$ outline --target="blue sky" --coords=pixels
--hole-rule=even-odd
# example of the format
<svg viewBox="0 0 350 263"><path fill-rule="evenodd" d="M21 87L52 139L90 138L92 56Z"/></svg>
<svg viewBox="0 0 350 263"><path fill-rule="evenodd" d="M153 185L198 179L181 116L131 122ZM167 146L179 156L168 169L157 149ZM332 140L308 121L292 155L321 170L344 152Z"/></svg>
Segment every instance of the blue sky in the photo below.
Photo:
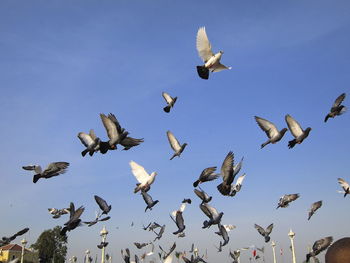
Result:
<svg viewBox="0 0 350 263"><path fill-rule="evenodd" d="M228 262L228 251L254 244L261 247L264 240L253 227L254 222L265 227L273 222L275 226L271 236L284 251L285 262L290 258L288 232L291 227L296 234L297 261L304 260L308 245L320 238L331 235L336 239L347 235L348 201L338 194L338 176L350 181L348 160L350 127L348 114L322 122L337 95L349 90L350 3L346 1L221 1L90 1L0 1L0 84L1 88L0 109L2 148L0 161L2 194L1 203L3 236L28 226L31 230L26 238L33 243L42 231L64 223L66 219L52 220L46 210L50 207L65 207L73 200L77 206L85 205L84 220L92 219L97 208L92 195L98 194L112 204L111 219L105 226L110 230L108 252L119 262L119 251L132 243L151 240L153 236L139 228L151 220L166 224L166 233L159 244L168 248L175 239L180 249L188 249L193 241L201 249L208 248L210 262ZM230 244L218 255L213 246L221 241L212 229L202 230L201 225L206 216L198 209L199 202L193 194L192 183L205 167L219 166L230 149L234 152L236 160L245 157L243 170L247 175L242 190L235 198L222 197L216 190L217 181L202 186L213 198L212 204L224 213L223 222L238 226L230 235ZM82 158L79 153L84 149L76 135L93 128L99 137L107 139L99 114L113 112L133 137L146 139L143 144L127 152L118 151ZM260 150L260 144L267 139L253 119L254 114L269 119L280 128L287 127L283 117L290 113L304 127L313 127L310 136L300 145L289 151L287 144L292 137L289 131L279 143ZM205 26L214 51L224 50L222 62L233 70L212 74L207 82L197 76L195 66L202 64L195 47L196 32L200 26ZM132 193L136 181L128 164L131 159L142 165L150 172L157 171L158 176L149 194L160 201L152 212L143 213L145 205L141 197ZM102 224L90 228L82 227L69 233L69 256L82 254L88 248L95 256ZM71 164L67 174L33 184L31 174L21 169L24 164L37 163L45 166L52 161L67 161ZM184 213L187 238L179 239L172 237L175 226L168 216L169 212L177 208L184 197L192 198L193 202ZM166 130L171 130L180 141L189 143L181 157L169 162L172 153L166 137ZM279 196L290 193L300 193L301 197L285 209L275 209ZM166 104L161 96L162 90L179 98L171 114L165 114L162 109ZM308 223L307 211L312 203L323 199L324 205ZM271 248L267 244L266 261L271 260Z"/></svg>

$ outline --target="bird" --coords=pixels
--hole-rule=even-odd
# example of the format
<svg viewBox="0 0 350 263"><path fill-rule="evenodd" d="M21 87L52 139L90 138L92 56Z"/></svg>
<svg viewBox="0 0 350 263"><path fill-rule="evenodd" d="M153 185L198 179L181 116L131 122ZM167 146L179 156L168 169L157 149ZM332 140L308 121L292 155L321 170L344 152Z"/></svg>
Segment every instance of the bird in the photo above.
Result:
<svg viewBox="0 0 350 263"><path fill-rule="evenodd" d="M164 254L163 258L164 260L169 257L170 254L175 250L176 246L176 242L174 242L174 243L171 247L168 252L164 251L160 245L159 247Z"/></svg>
<svg viewBox="0 0 350 263"><path fill-rule="evenodd" d="M344 193L344 199L350 192L350 187L349 183L344 180L345 179L339 178L338 177L338 182L344 191L339 193Z"/></svg>
<svg viewBox="0 0 350 263"><path fill-rule="evenodd" d="M136 188L134 189L134 193L136 193L141 190L142 190L146 192L149 190L151 185L154 181L157 174L156 172L152 172L151 174L148 174L146 170L140 165L133 161L130 161L129 163L133 174L137 180L139 182L136 184Z"/></svg>
<svg viewBox="0 0 350 263"><path fill-rule="evenodd" d="M3 246L9 244L19 236L21 236L28 232L29 230L29 228L24 228L13 235L9 237L3 236L1 240L0 241L0 246Z"/></svg>
<svg viewBox="0 0 350 263"><path fill-rule="evenodd" d="M145 213L147 210L148 209L152 210L153 206L155 206L159 201L157 200L153 201L152 197L146 192L142 190L141 189L141 194L144 200L147 205L146 209L145 207Z"/></svg>
<svg viewBox="0 0 350 263"><path fill-rule="evenodd" d="M105 247L110 243L106 242L102 242L98 245L96 246L100 249L102 249L104 247Z"/></svg>
<svg viewBox="0 0 350 263"><path fill-rule="evenodd" d="M161 239L163 234L164 234L165 228L167 226L163 225L162 225L158 233L156 233L153 229L152 231L157 235L153 242L157 241L155 240L159 240Z"/></svg>
<svg viewBox="0 0 350 263"><path fill-rule="evenodd" d="M212 199L212 197L210 196L200 188L199 189L201 190L195 189L194 188L194 193L201 199L203 203L207 203L211 201Z"/></svg>
<svg viewBox="0 0 350 263"><path fill-rule="evenodd" d="M330 246L333 241L333 237L332 236L328 236L328 237L323 238L319 240L315 241L314 245L313 243L312 251L307 254L306 257L306 262L309 262L310 257L314 257L318 255L320 253L325 250Z"/></svg>
<svg viewBox="0 0 350 263"><path fill-rule="evenodd" d="M227 243L228 245L229 239L228 233L225 226L220 224L219 222L218 226L219 232L215 232L218 234L223 238L224 242L223 244L222 242L222 247L226 245Z"/></svg>
<svg viewBox="0 0 350 263"><path fill-rule="evenodd" d="M294 201L301 196L298 194L285 194L287 195L283 195L279 200L278 205L276 209L280 208L279 207L283 208L288 207L290 202Z"/></svg>
<svg viewBox="0 0 350 263"><path fill-rule="evenodd" d="M94 220L90 221L84 221L83 223L88 225L88 227L90 227L96 224L101 221L106 221L110 219L112 217L108 216L103 218L101 218L102 214L96 212L96 215Z"/></svg>
<svg viewBox="0 0 350 263"><path fill-rule="evenodd" d="M78 137L83 145L87 148L81 152L81 155L84 157L88 152L90 156L94 156L92 155L99 150L100 146L100 138L96 137L96 136L93 129L92 128L89 132L89 134L83 132L79 132L78 135Z"/></svg>
<svg viewBox="0 0 350 263"><path fill-rule="evenodd" d="M220 63L220 60L224 52L223 51L219 51L219 52L215 54L212 52L211 45L207 36L206 32L205 27L200 27L197 33L196 42L196 47L200 58L204 61L204 65L198 66L197 67L197 72L200 78L204 79L208 79L209 77L209 72L218 72L227 69L231 69L231 67L227 67Z"/></svg>
<svg viewBox="0 0 350 263"><path fill-rule="evenodd" d="M279 131L275 125L271 122L263 118L256 116L254 116L255 119L258 125L266 134L269 139L261 145L261 149L267 145L271 143L274 144L281 140L284 135L287 131L288 130L287 128L283 128L283 129Z"/></svg>
<svg viewBox="0 0 350 263"><path fill-rule="evenodd" d="M109 139L107 142L100 142L100 151L103 155L104 154L109 150L116 150L117 148L117 144L118 144L129 134L125 129L120 126L119 122L115 116L115 115L111 113L107 116L106 115L101 113L100 117L105 128Z"/></svg>
<svg viewBox="0 0 350 263"><path fill-rule="evenodd" d="M322 201L316 201L318 202L314 202L311 207L308 214L308 220L310 220L310 219L315 212L322 206Z"/></svg>
<svg viewBox="0 0 350 263"><path fill-rule="evenodd" d="M140 243L134 242L134 245L139 249L141 249L146 246L150 244L148 243Z"/></svg>
<svg viewBox="0 0 350 263"><path fill-rule="evenodd" d="M186 227L184 224L183 213L185 209L186 205L186 203L182 203L182 204L179 210L176 210L171 213L170 217L174 222L178 228L178 230L172 233L175 235L179 235L177 234L183 233Z"/></svg>
<svg viewBox="0 0 350 263"><path fill-rule="evenodd" d="M144 140L143 138L139 139L133 138L128 136L126 137L125 138L121 140L120 144L125 148L121 149L125 151L131 149L133 147L137 146L145 141Z"/></svg>
<svg viewBox="0 0 350 263"><path fill-rule="evenodd" d="M238 178L235 184L231 185L231 190L229 194L229 196L235 196L237 192L239 192L242 186L243 181L246 175L247 174L244 174L239 177Z"/></svg>
<svg viewBox="0 0 350 263"><path fill-rule="evenodd" d="M240 250L236 250L232 253L230 250L229 254L232 259L233 259L233 263L238 263L238 260L240 256Z"/></svg>
<svg viewBox="0 0 350 263"><path fill-rule="evenodd" d="M265 241L267 244L270 240L270 236L269 236L271 233L273 228L273 224L270 224L266 229L266 230L264 229L260 226L256 224L254 226L258 231L265 239Z"/></svg>
<svg viewBox="0 0 350 263"><path fill-rule="evenodd" d="M110 211L112 207L111 205L108 205L106 201L100 197L96 195L94 195L95 200L98 205L103 212L102 214L106 214L107 215Z"/></svg>
<svg viewBox="0 0 350 263"><path fill-rule="evenodd" d="M173 155L170 159L171 161L174 157L178 156L179 158L181 154L184 150L187 145L187 143L185 143L181 145L177 139L175 137L171 131L167 131L167 136L169 143L171 147L175 153Z"/></svg>
<svg viewBox="0 0 350 263"><path fill-rule="evenodd" d="M205 168L201 173L198 179L193 184L194 187L197 187L199 184L210 181L217 179L220 175L221 174L216 174L215 172L217 168L218 167L207 167L209 168Z"/></svg>
<svg viewBox="0 0 350 263"><path fill-rule="evenodd" d="M205 215L209 218L209 221L205 220L203 223L203 227L201 228L208 228L212 225L215 224L219 224L224 213L222 212L218 213L218 212L215 208L211 206L207 203L201 203L200 206L200 208Z"/></svg>
<svg viewBox="0 0 350 263"><path fill-rule="evenodd" d="M167 106L163 108L164 112L169 113L171 108L175 106L174 105L177 99L177 97L171 97L168 93L164 92L162 92L162 95L165 100L167 104Z"/></svg>
<svg viewBox="0 0 350 263"><path fill-rule="evenodd" d="M126 249L125 250L125 254L123 249L122 248L121 253L122 257L125 263L130 263L130 252L128 248Z"/></svg>
<svg viewBox="0 0 350 263"><path fill-rule="evenodd" d="M52 217L55 219L56 219L61 217L62 215L70 213L69 212L69 208L60 209L52 208L48 208L49 213L54 216Z"/></svg>
<svg viewBox="0 0 350 263"><path fill-rule="evenodd" d="M324 122L328 122L326 121L330 118L334 118L337 116L341 115L346 112L347 108L343 105L341 105L347 94L343 93L342 94L338 96L336 100L334 102L331 108L329 113L326 116L324 120Z"/></svg>
<svg viewBox="0 0 350 263"><path fill-rule="evenodd" d="M228 233L229 232L237 227L231 224L229 225L222 225L225 229ZM221 233L219 232L215 232L216 234L221 235Z"/></svg>
<svg viewBox="0 0 350 263"><path fill-rule="evenodd" d="M25 170L32 170L36 173L33 177L33 183L36 183L40 178L44 178L46 179L63 174L66 172L69 165L69 163L67 162L53 162L52 164L51 162L43 172L42 169L40 165L35 165L25 166L21 167Z"/></svg>
<svg viewBox="0 0 350 263"><path fill-rule="evenodd" d="M301 144L305 138L307 138L309 134L312 129L309 127L304 130L302 128L298 122L292 117L288 114L285 117L286 122L289 129L292 134L292 135L296 138L290 141L289 140L288 146L290 149L294 147L297 144Z"/></svg>
<svg viewBox="0 0 350 263"><path fill-rule="evenodd" d="M85 208L82 206L81 206L76 210L73 202L71 202L70 205L70 218L64 225L64 226L60 232L60 236L61 234L62 236L66 235L66 232L69 231L73 230L81 224L81 220L80 217L83 212L84 212Z"/></svg>

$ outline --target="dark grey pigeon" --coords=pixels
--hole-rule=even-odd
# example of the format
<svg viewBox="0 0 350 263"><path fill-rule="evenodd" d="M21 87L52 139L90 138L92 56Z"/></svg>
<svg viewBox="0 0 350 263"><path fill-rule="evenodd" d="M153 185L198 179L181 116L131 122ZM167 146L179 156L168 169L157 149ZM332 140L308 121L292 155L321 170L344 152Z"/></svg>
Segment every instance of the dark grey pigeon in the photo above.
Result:
<svg viewBox="0 0 350 263"><path fill-rule="evenodd" d="M163 234L164 234L165 229L165 225L164 225L162 226L161 227L161 228L159 232L160 233L157 233L153 230L152 230L157 236L154 240L153 242L157 241L155 240L160 240L161 239Z"/></svg>
<svg viewBox="0 0 350 263"><path fill-rule="evenodd" d="M273 228L273 224L270 224L266 229L266 230L264 229L260 226L256 224L254 226L258 231L265 239L265 241L266 243L270 241L270 236L269 236L271 233Z"/></svg>
<svg viewBox="0 0 350 263"><path fill-rule="evenodd" d="M209 203L201 203L200 206L200 208L205 215L209 218L209 221L205 220L203 223L203 227L201 228L208 228L212 225L215 224L219 224L224 213L222 212L218 213L216 209L208 204Z"/></svg>
<svg viewBox="0 0 350 263"><path fill-rule="evenodd" d="M193 184L194 187L196 187L200 184L206 182L214 180L218 178L220 174L216 174L213 172L215 172L217 167L207 167L209 168L205 168L201 173L198 180L196 180Z"/></svg>
<svg viewBox="0 0 350 263"><path fill-rule="evenodd" d="M224 242L222 245L222 246L226 246L224 245L228 244L229 240L229 238L228 234L224 225L218 224L218 226L219 232L215 232L218 234L223 238Z"/></svg>
<svg viewBox="0 0 350 263"><path fill-rule="evenodd" d="M201 199L203 203L207 203L211 201L212 197L210 196L200 188L199 189L201 190L195 189L194 190L195 194Z"/></svg>
<svg viewBox="0 0 350 263"><path fill-rule="evenodd" d="M322 206L322 201L318 201L314 203L313 203L309 211L308 216L308 220L310 220L310 219L315 212Z"/></svg>
<svg viewBox="0 0 350 263"><path fill-rule="evenodd" d="M181 145L177 139L176 138L171 131L167 131L167 137L170 145L174 152L173 156L169 159L171 160L175 157L178 156L179 158L181 154L184 150L187 145L187 143L185 143Z"/></svg>
<svg viewBox="0 0 350 263"><path fill-rule="evenodd" d="M101 221L106 221L110 219L112 217L108 216L103 218L99 218L102 216L99 214L97 214L95 219L92 221L83 222L83 223L88 225L88 227L92 226Z"/></svg>
<svg viewBox="0 0 350 263"><path fill-rule="evenodd" d="M123 259L125 263L130 263L130 252L128 248L126 249L125 250L125 254L122 248L121 253Z"/></svg>
<svg viewBox="0 0 350 263"><path fill-rule="evenodd" d="M277 127L271 122L267 120L257 116L254 117L259 126L266 134L269 139L264 143L261 146L261 148L265 147L266 145L271 143L274 144L279 141L281 140L285 133L288 129L286 128L284 128L280 131L278 131Z"/></svg>
<svg viewBox="0 0 350 263"><path fill-rule="evenodd" d="M347 94L343 93L341 95L337 97L337 98L333 104L331 108L329 113L326 116L324 120L326 123L329 118L333 118L337 116L341 115L346 112L347 108L343 105L341 105Z"/></svg>
<svg viewBox="0 0 350 263"><path fill-rule="evenodd" d="M307 138L309 134L312 129L309 127L304 130L302 128L298 122L293 118L289 115L284 116L288 126L288 127L292 134L295 138L294 140L289 141L288 146L289 148L293 148L296 144L301 144L305 138Z"/></svg>
<svg viewBox="0 0 350 263"><path fill-rule="evenodd" d="M182 203L186 203L191 204L192 202L192 200L191 199L187 199L185 198L182 202Z"/></svg>
<svg viewBox="0 0 350 263"><path fill-rule="evenodd" d="M82 213L83 213L85 208L82 206L75 210L74 205L75 204L71 202L70 207L70 219L63 225L65 225L61 231L60 234L62 235L66 235L66 232L69 231L73 230L81 224L81 220L80 217Z"/></svg>
<svg viewBox="0 0 350 263"><path fill-rule="evenodd" d="M333 237L331 236L318 240L313 244L312 251L306 255L306 262L309 262L310 257L314 257L318 255L320 253L325 250L330 246L333 241Z"/></svg>
<svg viewBox="0 0 350 263"><path fill-rule="evenodd" d="M0 241L0 246L3 246L9 244L19 236L20 236L28 232L29 230L29 228L24 228L13 235L9 237L4 236Z"/></svg>
<svg viewBox="0 0 350 263"><path fill-rule="evenodd" d="M106 214L106 215L110 212L111 208L111 205L108 205L106 201L100 197L96 195L94 197L96 202L100 208L103 212L102 214Z"/></svg>
<svg viewBox="0 0 350 263"><path fill-rule="evenodd" d="M145 207L145 213L147 210L148 209L152 210L153 206L155 206L159 201L157 200L153 201L152 197L146 192L142 190L141 189L141 194L144 200L147 205L146 209Z"/></svg>
<svg viewBox="0 0 350 263"><path fill-rule="evenodd" d="M150 244L148 243L140 243L134 242L134 245L139 249L141 249L146 246Z"/></svg>
<svg viewBox="0 0 350 263"><path fill-rule="evenodd" d="M35 174L36 173L33 177L33 183L36 183L40 178L44 178L46 179L63 174L65 173L69 165L69 163L67 162L53 162L52 164L51 162L43 172L42 169L40 165L35 165L25 166L21 167L26 170L34 170Z"/></svg>
<svg viewBox="0 0 350 263"><path fill-rule="evenodd" d="M100 249L102 249L104 246L105 248L108 244L108 242L102 242L98 245L96 246Z"/></svg>
<svg viewBox="0 0 350 263"><path fill-rule="evenodd" d="M214 246L217 250L217 252L222 252L222 243L220 240L219 247Z"/></svg>
<svg viewBox="0 0 350 263"><path fill-rule="evenodd" d="M217 186L217 188L222 195L229 195L229 194L231 190L231 185L234 179L234 156L232 151L230 151L225 158L223 163L221 167L221 173L223 180L223 182Z"/></svg>
<svg viewBox="0 0 350 263"><path fill-rule="evenodd" d="M162 92L162 95L165 100L167 104L167 106L162 109L167 113L169 113L171 108L173 107L177 99L177 97L171 97L168 93L164 92Z"/></svg>
<svg viewBox="0 0 350 263"><path fill-rule="evenodd" d="M278 207L284 208L289 206L289 202L290 203L300 197L300 195L298 194L287 194L283 196L279 199L278 205L276 209L280 208Z"/></svg>
<svg viewBox="0 0 350 263"><path fill-rule="evenodd" d="M93 129L91 129L88 134L81 132L78 133L78 137L83 145L87 148L81 152L82 156L84 157L88 152L91 157L95 152L99 151L100 140L95 134Z"/></svg>
<svg viewBox="0 0 350 263"><path fill-rule="evenodd" d="M163 259L165 259L175 250L176 246L176 242L174 242L174 243L171 248L170 248L168 252L164 251L160 245L159 247L162 251L164 254Z"/></svg>
<svg viewBox="0 0 350 263"><path fill-rule="evenodd" d="M186 226L184 224L184 220L182 215L182 211L178 210L179 211L176 211L175 215L175 219L170 215L171 218L174 222L178 228L178 230L172 233L175 235L179 235L177 234L183 233L184 229L185 231Z"/></svg>

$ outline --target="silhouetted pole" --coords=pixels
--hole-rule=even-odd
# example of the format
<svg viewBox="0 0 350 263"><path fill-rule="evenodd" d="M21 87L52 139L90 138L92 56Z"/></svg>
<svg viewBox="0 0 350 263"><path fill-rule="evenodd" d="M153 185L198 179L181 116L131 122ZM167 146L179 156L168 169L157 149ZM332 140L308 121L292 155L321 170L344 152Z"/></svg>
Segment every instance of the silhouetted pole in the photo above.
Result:
<svg viewBox="0 0 350 263"><path fill-rule="evenodd" d="M100 235L102 238L102 242L103 244L105 243L108 232L105 227L106 226L104 226L100 233ZM103 245L102 250L102 254L101 263L105 263L105 246Z"/></svg>
<svg viewBox="0 0 350 263"><path fill-rule="evenodd" d="M273 242L272 240L271 245L273 252L273 262L276 263L277 261L276 260L276 256L275 249L276 245L274 241Z"/></svg>
<svg viewBox="0 0 350 263"><path fill-rule="evenodd" d="M25 245L26 247L27 242L25 238L21 240L22 247L21 258L21 263L25 262L24 261Z"/></svg>
<svg viewBox="0 0 350 263"><path fill-rule="evenodd" d="M290 230L288 234L289 238L290 237L292 249L292 255L293 263L296 263L295 249L294 246L294 238L295 234L290 228Z"/></svg>

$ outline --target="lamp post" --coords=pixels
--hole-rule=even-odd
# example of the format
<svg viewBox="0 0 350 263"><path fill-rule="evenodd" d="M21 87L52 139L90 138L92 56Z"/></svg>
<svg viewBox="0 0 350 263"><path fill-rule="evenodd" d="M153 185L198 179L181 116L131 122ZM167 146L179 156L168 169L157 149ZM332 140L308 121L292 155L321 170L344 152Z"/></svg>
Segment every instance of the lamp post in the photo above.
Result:
<svg viewBox="0 0 350 263"><path fill-rule="evenodd" d="M293 263L296 263L296 258L295 254L294 241L295 233L290 229L289 233L288 234L289 237L291 241L292 251L292 255Z"/></svg>
<svg viewBox="0 0 350 263"><path fill-rule="evenodd" d="M271 245L273 252L273 262L276 263L277 262L276 259L276 255L275 250L276 244L273 240L271 244Z"/></svg>
<svg viewBox="0 0 350 263"><path fill-rule="evenodd" d="M25 247L27 243L27 241L25 238L21 240L22 247L21 258L21 263L25 262L24 261L24 259Z"/></svg>
<svg viewBox="0 0 350 263"><path fill-rule="evenodd" d="M100 235L102 238L102 242L103 244L105 243L108 232L105 227L105 225L101 231L100 230ZM105 246L103 245L102 250L102 254L101 263L105 263Z"/></svg>

